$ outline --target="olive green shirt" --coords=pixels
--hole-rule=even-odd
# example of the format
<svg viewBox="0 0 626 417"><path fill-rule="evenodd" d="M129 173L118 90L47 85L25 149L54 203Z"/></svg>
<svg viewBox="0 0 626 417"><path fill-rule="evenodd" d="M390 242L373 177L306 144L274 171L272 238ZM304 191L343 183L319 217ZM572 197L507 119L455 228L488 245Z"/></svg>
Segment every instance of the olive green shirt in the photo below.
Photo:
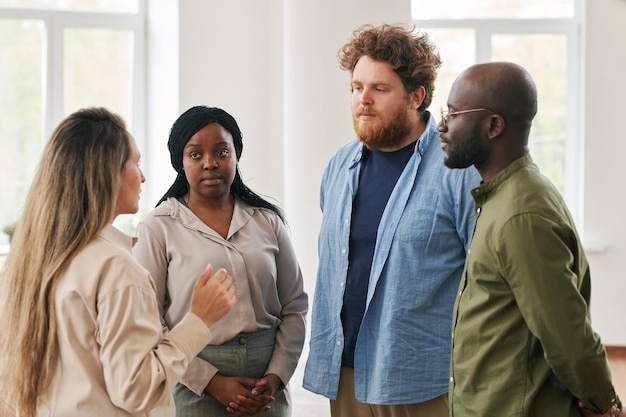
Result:
<svg viewBox="0 0 626 417"><path fill-rule="evenodd" d="M450 389L450 415L456 417L540 417L581 416L576 401L581 400L592 410L604 412L614 403L621 405L612 385L610 372L603 345L591 326L589 307L590 293L590 275L589 266L572 219L560 194L549 181L542 176L529 155L515 161L491 180L472 190L476 205L474 231L454 308Z"/></svg>

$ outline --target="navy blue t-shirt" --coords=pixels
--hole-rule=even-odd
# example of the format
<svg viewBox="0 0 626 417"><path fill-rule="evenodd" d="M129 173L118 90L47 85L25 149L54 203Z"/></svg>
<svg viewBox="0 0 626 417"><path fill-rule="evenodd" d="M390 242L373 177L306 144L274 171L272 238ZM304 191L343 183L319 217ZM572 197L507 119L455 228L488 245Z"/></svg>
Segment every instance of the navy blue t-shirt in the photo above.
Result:
<svg viewBox="0 0 626 417"><path fill-rule="evenodd" d="M377 232L383 212L388 202L390 196L402 172L415 150L415 141L401 149L391 152L364 149L362 154L358 188L353 202L351 226L349 244L349 261L343 307L341 314L344 333L344 345L342 366L354 368L354 357L355 345L365 308L369 278L376 242Z"/></svg>

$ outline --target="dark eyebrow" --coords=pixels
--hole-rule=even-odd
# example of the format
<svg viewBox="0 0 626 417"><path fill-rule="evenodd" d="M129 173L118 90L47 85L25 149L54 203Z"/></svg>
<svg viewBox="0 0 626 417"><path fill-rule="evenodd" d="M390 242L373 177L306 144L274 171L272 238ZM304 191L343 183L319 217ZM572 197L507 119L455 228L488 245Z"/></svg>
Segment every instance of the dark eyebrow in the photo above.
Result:
<svg viewBox="0 0 626 417"><path fill-rule="evenodd" d="M233 148L234 150L234 145L233 145L227 141L221 141L223 142L218 142L214 144L214 148ZM201 144L189 142L185 145L184 149L202 148L201 147L203 146Z"/></svg>
<svg viewBox="0 0 626 417"><path fill-rule="evenodd" d="M374 87L392 87L392 85L388 83L384 82L379 82L379 81L371 83L365 83L361 81L354 81L354 79L351 83L351 85L356 85L354 84L363 85L370 85Z"/></svg>

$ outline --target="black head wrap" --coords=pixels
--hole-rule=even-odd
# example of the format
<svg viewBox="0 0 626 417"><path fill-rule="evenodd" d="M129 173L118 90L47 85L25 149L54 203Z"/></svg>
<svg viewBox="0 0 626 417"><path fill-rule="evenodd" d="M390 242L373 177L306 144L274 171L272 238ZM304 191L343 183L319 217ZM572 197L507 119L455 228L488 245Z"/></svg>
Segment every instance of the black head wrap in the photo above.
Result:
<svg viewBox="0 0 626 417"><path fill-rule="evenodd" d="M226 129L232 135L237 161L241 157L243 146L242 135L235 119L227 112L217 107L195 106L182 113L174 123L171 129L168 141L168 146L172 166L177 171L177 176L172 185L159 201L157 205L170 197L180 197L189 191L189 186L183 168L182 160L184 147L191 137L208 124L217 123ZM239 177L238 172L235 176Z"/></svg>

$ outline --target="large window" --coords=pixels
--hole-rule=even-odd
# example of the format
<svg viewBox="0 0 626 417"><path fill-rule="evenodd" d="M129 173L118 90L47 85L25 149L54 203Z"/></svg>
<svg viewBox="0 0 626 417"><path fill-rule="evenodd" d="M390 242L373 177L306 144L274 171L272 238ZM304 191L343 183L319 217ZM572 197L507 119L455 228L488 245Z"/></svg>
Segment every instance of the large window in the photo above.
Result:
<svg viewBox="0 0 626 417"><path fill-rule="evenodd" d="M462 0L444 0L435 2L427 0L412 0L412 15L417 28L426 31L439 49L443 63L438 79L436 96L430 109L438 116L440 106L445 107L450 87L456 76L463 70L474 63L494 61L511 61L521 64L531 73L538 87L539 112L534 122L529 145L531 154L543 172L562 192L576 219L580 214L578 209L581 191L580 135L581 129L579 86L581 78L580 69L580 0L477 0L470 2Z"/></svg>
<svg viewBox="0 0 626 417"><path fill-rule="evenodd" d="M0 108L0 174L2 186L0 190L0 229L15 222L18 218L44 144L54 128L63 117L82 107L104 106L123 116L131 130L140 141L143 137L144 125L144 0L0 0ZM8 240L6 234L0 234L0 252L6 251Z"/></svg>

